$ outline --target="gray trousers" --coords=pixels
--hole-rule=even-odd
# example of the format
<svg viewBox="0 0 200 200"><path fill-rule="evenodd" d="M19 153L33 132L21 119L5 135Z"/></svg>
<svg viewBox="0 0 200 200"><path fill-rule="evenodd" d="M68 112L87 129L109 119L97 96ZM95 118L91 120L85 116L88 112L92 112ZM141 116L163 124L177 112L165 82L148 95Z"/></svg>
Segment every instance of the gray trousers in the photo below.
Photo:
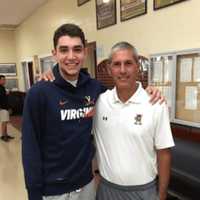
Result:
<svg viewBox="0 0 200 200"><path fill-rule="evenodd" d="M106 180L102 178L102 179L98 187L97 192L96 200L159 200L157 189L156 181L153 181L147 184L140 186L122 186L111 183Z"/></svg>
<svg viewBox="0 0 200 200"><path fill-rule="evenodd" d="M80 191L74 191L69 193L65 193L61 195L51 196L45 196L44 195L43 200L95 200L96 193L96 189L94 180L91 181L91 182L82 188L81 189Z"/></svg>

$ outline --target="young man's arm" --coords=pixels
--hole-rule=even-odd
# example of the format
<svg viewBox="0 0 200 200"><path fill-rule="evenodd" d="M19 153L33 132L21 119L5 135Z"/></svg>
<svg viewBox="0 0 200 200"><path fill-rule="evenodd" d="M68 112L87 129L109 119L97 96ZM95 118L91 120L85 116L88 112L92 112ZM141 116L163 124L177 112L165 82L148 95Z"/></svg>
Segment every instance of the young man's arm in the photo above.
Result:
<svg viewBox="0 0 200 200"><path fill-rule="evenodd" d="M167 190L169 182L170 177L171 159L171 153L169 148L167 149L163 149L157 150L158 169L159 183L159 200L166 200L167 198Z"/></svg>
<svg viewBox="0 0 200 200"><path fill-rule="evenodd" d="M42 113L43 109L41 105L40 98L40 96L36 90L32 88L29 92L26 97L23 114L22 137L22 156L24 171L26 187L28 191L28 199L31 200L42 200L43 177L42 170L42 166L41 151L40 147L41 145L40 141L42 128L42 123L44 123L42 120Z"/></svg>

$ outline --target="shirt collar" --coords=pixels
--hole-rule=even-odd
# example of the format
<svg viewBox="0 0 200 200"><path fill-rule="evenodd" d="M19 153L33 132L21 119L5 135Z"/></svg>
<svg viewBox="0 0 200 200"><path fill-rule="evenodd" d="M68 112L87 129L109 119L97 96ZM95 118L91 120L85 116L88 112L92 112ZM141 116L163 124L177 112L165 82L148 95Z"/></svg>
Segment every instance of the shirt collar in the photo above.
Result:
<svg viewBox="0 0 200 200"><path fill-rule="evenodd" d="M136 91L125 103L125 104L130 103L139 104L141 102L140 95L139 95L142 89L142 87L141 83L137 81L136 84L137 82L138 87ZM115 88L114 86L113 93L113 103L122 103L117 94L116 86Z"/></svg>

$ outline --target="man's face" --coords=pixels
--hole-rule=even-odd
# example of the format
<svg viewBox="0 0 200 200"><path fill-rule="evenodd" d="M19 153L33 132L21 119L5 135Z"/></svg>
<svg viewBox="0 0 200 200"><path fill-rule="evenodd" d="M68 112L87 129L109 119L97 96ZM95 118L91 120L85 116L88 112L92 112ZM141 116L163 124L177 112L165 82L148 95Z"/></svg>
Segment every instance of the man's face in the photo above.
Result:
<svg viewBox="0 0 200 200"><path fill-rule="evenodd" d="M86 55L86 51L82 42L80 38L78 37L63 36L59 38L58 43L56 47L57 48L53 50L53 54L55 58L59 65L59 69L60 69L63 76L69 80L76 80L78 77L80 69L82 66Z"/></svg>
<svg viewBox="0 0 200 200"><path fill-rule="evenodd" d="M6 79L4 78L0 78L0 85L4 86L6 82Z"/></svg>
<svg viewBox="0 0 200 200"><path fill-rule="evenodd" d="M137 62L136 64L136 60L134 59L132 51L127 49L123 49L115 52L112 57L112 61L108 69L109 74L111 75L114 81L117 88L127 89L128 88L135 88L136 80L138 73L139 68Z"/></svg>

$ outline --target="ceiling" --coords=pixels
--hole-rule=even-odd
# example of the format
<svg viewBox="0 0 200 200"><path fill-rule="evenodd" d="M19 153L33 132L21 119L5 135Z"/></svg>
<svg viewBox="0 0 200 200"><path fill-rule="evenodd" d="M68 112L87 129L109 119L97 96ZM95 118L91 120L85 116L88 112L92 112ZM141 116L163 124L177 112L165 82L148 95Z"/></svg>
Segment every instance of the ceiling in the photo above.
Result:
<svg viewBox="0 0 200 200"><path fill-rule="evenodd" d="M49 0L0 0L0 29L13 29L19 25L21 23L28 17L38 8L43 4L47 2Z"/></svg>

